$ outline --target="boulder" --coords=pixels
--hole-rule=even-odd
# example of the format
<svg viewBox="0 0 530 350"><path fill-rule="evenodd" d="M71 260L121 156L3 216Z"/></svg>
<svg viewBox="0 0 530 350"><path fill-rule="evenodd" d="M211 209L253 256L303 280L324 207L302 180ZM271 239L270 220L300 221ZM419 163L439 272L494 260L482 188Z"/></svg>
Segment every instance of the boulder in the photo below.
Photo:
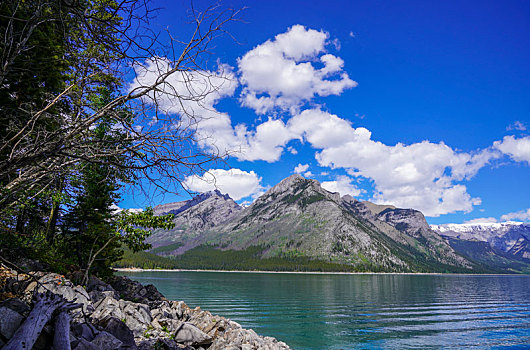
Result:
<svg viewBox="0 0 530 350"><path fill-rule="evenodd" d="M119 303L124 315L123 319L128 327L133 331L135 337L141 336L148 328L151 328L152 317L148 306L144 304L139 303L135 303L128 301L120 300Z"/></svg>
<svg viewBox="0 0 530 350"><path fill-rule="evenodd" d="M0 333L3 338L7 340L10 339L21 324L24 318L21 314L7 307L1 305L0 310Z"/></svg>
<svg viewBox="0 0 530 350"><path fill-rule="evenodd" d="M81 286L75 285L69 280L64 278L64 276L54 273L47 273L39 279L40 284L37 289L37 292L42 293L48 291L63 296L66 300L82 304L84 313L89 313L93 311L93 308L90 297L85 289Z"/></svg>
<svg viewBox="0 0 530 350"><path fill-rule="evenodd" d="M119 301L113 298L113 292L103 292L104 297L100 300L94 305L95 310L91 315L93 322L97 324L106 322L109 318L114 317L124 321L125 315L120 306Z"/></svg>
<svg viewBox="0 0 530 350"><path fill-rule="evenodd" d="M0 307L6 307L10 309L15 311L24 316L27 316L30 310L30 308L26 303L21 300L17 298L12 298L3 301L0 303Z"/></svg>
<svg viewBox="0 0 530 350"><path fill-rule="evenodd" d="M111 334L122 342L124 346L127 346L131 348L136 348L133 332L127 326L124 322L114 317L110 317L104 326L104 331Z"/></svg>
<svg viewBox="0 0 530 350"><path fill-rule="evenodd" d="M138 350L150 350L154 349L169 350L197 350L197 349L179 344L171 339L163 338L158 339L148 339L140 341L138 345Z"/></svg>
<svg viewBox="0 0 530 350"><path fill-rule="evenodd" d="M95 338L91 343L101 350L116 350L120 348L123 344L122 341L121 341L109 333L104 331L101 331Z"/></svg>
<svg viewBox="0 0 530 350"><path fill-rule="evenodd" d="M78 340L77 340L74 346L74 342L72 342L72 350L100 350L97 346L82 338Z"/></svg>
<svg viewBox="0 0 530 350"><path fill-rule="evenodd" d="M79 339L83 339L89 342L93 340L99 331L97 331L93 325L89 325L88 323L77 323L72 326L71 330L74 336Z"/></svg>
<svg viewBox="0 0 530 350"><path fill-rule="evenodd" d="M138 282L130 280L129 278L121 276L114 276L109 279L109 283L119 294L120 298L131 301L136 302L148 304L149 302L166 301L167 299L157 290L155 286L151 285L147 285L145 286Z"/></svg>
<svg viewBox="0 0 530 350"><path fill-rule="evenodd" d="M87 285L87 291L90 293L95 291L98 292L105 292L109 291L114 293L114 297L115 299L119 299L120 297L118 293L111 285L104 282L98 278L94 276L90 276Z"/></svg>
<svg viewBox="0 0 530 350"><path fill-rule="evenodd" d="M179 343L183 343L187 345L190 345L194 346L211 344L213 340L209 335L200 330L200 329L189 323L182 322L178 328L173 334L173 338Z"/></svg>

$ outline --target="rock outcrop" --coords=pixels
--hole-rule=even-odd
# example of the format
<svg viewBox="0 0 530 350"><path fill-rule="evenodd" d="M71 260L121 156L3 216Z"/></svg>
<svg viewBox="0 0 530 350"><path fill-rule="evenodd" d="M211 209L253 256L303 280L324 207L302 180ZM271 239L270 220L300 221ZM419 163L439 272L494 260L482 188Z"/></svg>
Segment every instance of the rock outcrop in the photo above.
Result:
<svg viewBox="0 0 530 350"><path fill-rule="evenodd" d="M18 329L26 320L32 309L34 296L45 291L72 303L79 304L76 310L69 311L71 317L69 338L71 348L75 350L88 350L92 349L109 350L142 349L209 349L213 350L230 349L289 349L288 345L273 338L260 336L252 330L242 328L239 324L226 318L214 315L197 307L193 309L189 307L182 301L169 301L152 286L144 286L125 277L115 277L110 279L108 284L93 277L86 289L73 283L68 279L58 274L38 272L21 274L2 266L0 270L0 292L4 300L0 302L0 348L8 343ZM51 321L42 329L33 349L50 349L54 336L54 323Z"/></svg>

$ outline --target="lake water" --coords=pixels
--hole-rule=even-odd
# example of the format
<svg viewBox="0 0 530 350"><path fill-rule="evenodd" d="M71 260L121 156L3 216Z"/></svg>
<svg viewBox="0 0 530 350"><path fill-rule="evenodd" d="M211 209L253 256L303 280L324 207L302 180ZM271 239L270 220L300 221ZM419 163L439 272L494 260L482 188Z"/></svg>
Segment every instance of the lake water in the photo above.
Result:
<svg viewBox="0 0 530 350"><path fill-rule="evenodd" d="M157 271L153 272L126 272L127 276L144 284L152 283L170 300L183 300L191 307L199 306L203 309L230 318L262 335L272 336L287 343L294 349L467 349L530 349L530 276L438 275L375 275L291 274Z"/></svg>

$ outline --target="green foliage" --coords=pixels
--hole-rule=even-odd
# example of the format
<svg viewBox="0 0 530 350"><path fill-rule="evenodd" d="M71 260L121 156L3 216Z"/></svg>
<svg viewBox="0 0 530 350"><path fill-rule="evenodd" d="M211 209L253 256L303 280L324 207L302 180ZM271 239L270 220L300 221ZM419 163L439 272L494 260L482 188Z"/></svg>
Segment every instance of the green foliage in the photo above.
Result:
<svg viewBox="0 0 530 350"><path fill-rule="evenodd" d="M294 250L283 253L279 256L270 258L262 258L262 254L267 248L262 246L252 246L244 250L221 250L211 246L199 246L173 258L167 258L144 252L134 254L130 251L125 253L123 259L115 264L116 267L134 267L152 269L193 269L216 270L295 271L338 272L381 271L381 268L367 264L356 266L310 258Z"/></svg>
<svg viewBox="0 0 530 350"><path fill-rule="evenodd" d="M183 246L183 243L177 242L179 243L175 243L164 246L162 246L155 248L149 250L150 253L155 254L161 254L171 252Z"/></svg>
<svg viewBox="0 0 530 350"><path fill-rule="evenodd" d="M152 208L149 207L144 211L136 213L131 213L127 211L123 211L117 215L117 230L115 234L126 246L134 252L149 249L151 246L143 241L152 233L146 228L153 229L171 229L175 226L172 220L174 214L170 214L161 216L155 216Z"/></svg>

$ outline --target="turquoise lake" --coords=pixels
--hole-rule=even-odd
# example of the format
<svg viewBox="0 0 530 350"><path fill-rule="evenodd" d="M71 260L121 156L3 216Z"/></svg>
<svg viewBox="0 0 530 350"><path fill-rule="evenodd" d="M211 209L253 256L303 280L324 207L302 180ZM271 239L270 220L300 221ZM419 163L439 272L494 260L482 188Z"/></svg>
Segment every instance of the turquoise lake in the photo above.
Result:
<svg viewBox="0 0 530 350"><path fill-rule="evenodd" d="M121 273L144 284L152 283L170 300L183 300L191 307L199 306L203 309L230 318L262 335L272 336L287 343L293 349L459 349L530 349L530 276L452 275L387 275L367 274L357 275L256 273L160 271L150 271Z"/></svg>

